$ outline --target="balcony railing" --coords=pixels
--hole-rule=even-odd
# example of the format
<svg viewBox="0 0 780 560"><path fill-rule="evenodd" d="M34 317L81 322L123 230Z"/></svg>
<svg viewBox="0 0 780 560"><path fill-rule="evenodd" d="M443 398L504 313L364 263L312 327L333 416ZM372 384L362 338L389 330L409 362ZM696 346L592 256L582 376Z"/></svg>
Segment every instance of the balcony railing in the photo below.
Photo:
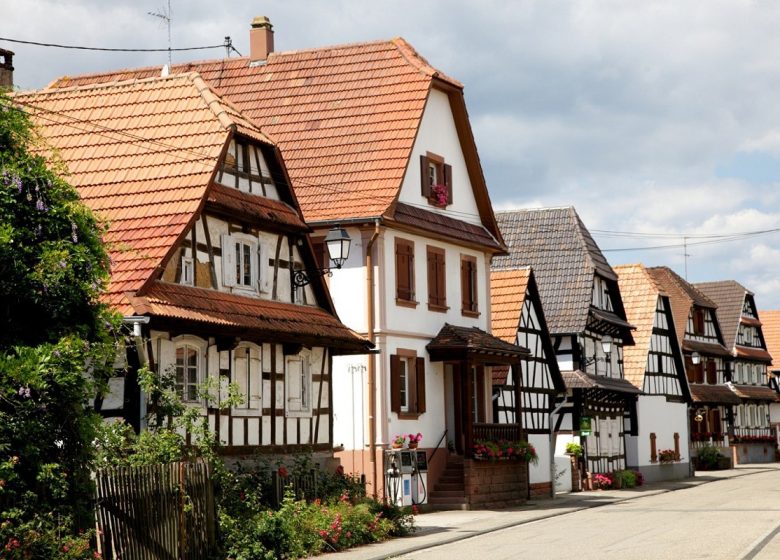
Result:
<svg viewBox="0 0 780 560"><path fill-rule="evenodd" d="M760 428L734 428L733 443L772 443L777 441L777 436L776 429L772 427L764 427Z"/></svg>
<svg viewBox="0 0 780 560"><path fill-rule="evenodd" d="M500 440L517 441L527 441L527 435L519 424L504 424L482 423L473 423L473 440L487 440L496 441Z"/></svg>

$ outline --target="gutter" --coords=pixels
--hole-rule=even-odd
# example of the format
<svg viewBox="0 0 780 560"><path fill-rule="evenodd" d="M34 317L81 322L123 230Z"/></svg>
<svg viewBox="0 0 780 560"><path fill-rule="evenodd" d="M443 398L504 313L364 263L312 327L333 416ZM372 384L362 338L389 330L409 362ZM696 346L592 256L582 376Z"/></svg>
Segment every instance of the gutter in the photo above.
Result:
<svg viewBox="0 0 780 560"><path fill-rule="evenodd" d="M376 455L376 361L372 353L368 358L368 416L370 462L372 467L373 498L377 500L378 473ZM375 303L374 298L374 278L372 250L380 232L380 219L375 219L374 224L374 232L366 247L366 279L367 339L375 345L374 320Z"/></svg>

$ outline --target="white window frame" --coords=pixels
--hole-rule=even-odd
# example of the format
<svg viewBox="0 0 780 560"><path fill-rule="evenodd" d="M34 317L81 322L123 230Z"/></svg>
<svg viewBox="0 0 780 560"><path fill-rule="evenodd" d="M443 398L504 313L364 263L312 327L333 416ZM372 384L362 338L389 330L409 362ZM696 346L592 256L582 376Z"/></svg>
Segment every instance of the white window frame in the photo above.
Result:
<svg viewBox="0 0 780 560"><path fill-rule="evenodd" d="M207 342L200 338L190 335L182 335L169 340L164 338L158 339L158 371L163 372L171 372L176 378L177 358L177 350L182 347L190 347L195 349L197 353L196 375L197 381L191 385L198 386L204 382L206 374L207 363L206 356ZM204 404L201 398L192 399L186 398L187 388L190 384L185 378L181 394L184 402L189 405L200 404ZM176 382L176 390L178 391L180 385Z"/></svg>
<svg viewBox="0 0 780 560"><path fill-rule="evenodd" d="M181 260L181 267L180 284L190 286L194 286L194 272L195 266L193 257L191 256L182 255Z"/></svg>
<svg viewBox="0 0 780 560"><path fill-rule="evenodd" d="M400 355L399 364L403 368L399 373L399 401L400 411L407 413L410 411L410 381L412 368L416 367L416 363L411 362L417 358L414 358Z"/></svg>
<svg viewBox="0 0 780 560"><path fill-rule="evenodd" d="M311 353L307 350L303 350L299 354L285 357L285 416L290 417L312 417L312 392Z"/></svg>
<svg viewBox="0 0 780 560"><path fill-rule="evenodd" d="M258 253L258 238L249 234L239 233L222 235L221 252L223 275L223 285L238 290L256 293L258 290L258 275L259 269L258 262L259 258ZM235 250L237 244L249 246L250 264L249 284L239 283L237 276L237 266ZM242 272L241 277L245 276Z"/></svg>
<svg viewBox="0 0 780 560"><path fill-rule="evenodd" d="M244 402L232 409L234 415L238 416L245 415L257 416L262 414L263 379L262 372L262 346L249 342L242 342L231 352L231 380L241 389Z"/></svg>

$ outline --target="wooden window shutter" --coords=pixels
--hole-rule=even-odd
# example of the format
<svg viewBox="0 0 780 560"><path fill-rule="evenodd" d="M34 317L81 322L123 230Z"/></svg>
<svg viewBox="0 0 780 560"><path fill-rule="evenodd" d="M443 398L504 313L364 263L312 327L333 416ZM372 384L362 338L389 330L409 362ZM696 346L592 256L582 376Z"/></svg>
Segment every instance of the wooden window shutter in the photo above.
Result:
<svg viewBox="0 0 780 560"><path fill-rule="evenodd" d="M685 355L685 367L687 378L689 383L695 382L694 366L690 355Z"/></svg>
<svg viewBox="0 0 780 560"><path fill-rule="evenodd" d="M260 409L262 402L262 371L261 352L259 348L249 347L249 385L248 406L252 409Z"/></svg>
<svg viewBox="0 0 780 560"><path fill-rule="evenodd" d="M429 159L424 155L420 155L421 175L421 195L427 198L430 197L431 193L429 179Z"/></svg>
<svg viewBox="0 0 780 560"><path fill-rule="evenodd" d="M326 261L326 249L323 236L316 238L312 238L311 240L314 252L315 261L317 266L323 268L327 267L328 263Z"/></svg>
<svg viewBox="0 0 780 560"><path fill-rule="evenodd" d="M436 276L437 283L436 290L439 297L439 305L446 308L446 272L445 253L441 252L437 256L436 266L437 270L437 278Z"/></svg>
<svg viewBox="0 0 780 560"><path fill-rule="evenodd" d="M470 307L470 299L468 279L468 263L465 259L461 259L461 310L468 310Z"/></svg>
<svg viewBox="0 0 780 560"><path fill-rule="evenodd" d="M721 424L720 411L717 409L711 409L709 416L709 431L715 433L721 433Z"/></svg>
<svg viewBox="0 0 780 560"><path fill-rule="evenodd" d="M413 301L415 296L414 291L414 262L413 245L409 242L402 240L396 240L396 297L401 300L409 301Z"/></svg>
<svg viewBox="0 0 780 560"><path fill-rule="evenodd" d="M416 413L424 413L426 410L425 377L425 359L422 357L417 357L415 361L416 394L417 398L417 406Z"/></svg>
<svg viewBox="0 0 780 560"><path fill-rule="evenodd" d="M427 256L427 272L428 298L429 304L438 306L439 305L437 289L437 282L436 253L429 248L428 247Z"/></svg>
<svg viewBox="0 0 780 560"><path fill-rule="evenodd" d="M223 274L223 286L234 286L236 283L236 270L235 251L233 245L231 235L226 234L221 236L221 254Z"/></svg>
<svg viewBox="0 0 780 560"><path fill-rule="evenodd" d="M452 204L453 200L452 172L452 168L451 165L445 164L443 165L444 175L444 182L447 187L447 204Z"/></svg>
<svg viewBox="0 0 780 560"><path fill-rule="evenodd" d="M390 356L390 382L391 404L391 412L400 413L401 404L400 403L400 356L394 354Z"/></svg>
<svg viewBox="0 0 780 560"><path fill-rule="evenodd" d="M695 382L698 383L704 383L704 364L700 362L700 363L694 366L695 368Z"/></svg>
<svg viewBox="0 0 780 560"><path fill-rule="evenodd" d="M706 366L706 378L708 384L717 384L717 377L716 362L713 360L708 360Z"/></svg>

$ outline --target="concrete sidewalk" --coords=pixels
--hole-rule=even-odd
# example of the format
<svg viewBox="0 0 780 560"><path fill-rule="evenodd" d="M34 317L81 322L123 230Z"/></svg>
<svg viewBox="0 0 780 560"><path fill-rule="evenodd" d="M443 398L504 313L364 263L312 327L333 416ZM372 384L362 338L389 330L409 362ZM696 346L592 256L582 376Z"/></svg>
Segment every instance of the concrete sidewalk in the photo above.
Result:
<svg viewBox="0 0 780 560"><path fill-rule="evenodd" d="M510 527L591 508L662 493L690 488L715 481L780 469L780 463L740 466L730 470L705 472L697 472L695 477L681 481L652 483L633 489L612 490L559 494L555 499L533 500L520 507L500 510L460 511L446 511L421 514L415 517L416 532L412 536L390 540L328 555L336 560L380 560L398 556L419 550L453 542Z"/></svg>

